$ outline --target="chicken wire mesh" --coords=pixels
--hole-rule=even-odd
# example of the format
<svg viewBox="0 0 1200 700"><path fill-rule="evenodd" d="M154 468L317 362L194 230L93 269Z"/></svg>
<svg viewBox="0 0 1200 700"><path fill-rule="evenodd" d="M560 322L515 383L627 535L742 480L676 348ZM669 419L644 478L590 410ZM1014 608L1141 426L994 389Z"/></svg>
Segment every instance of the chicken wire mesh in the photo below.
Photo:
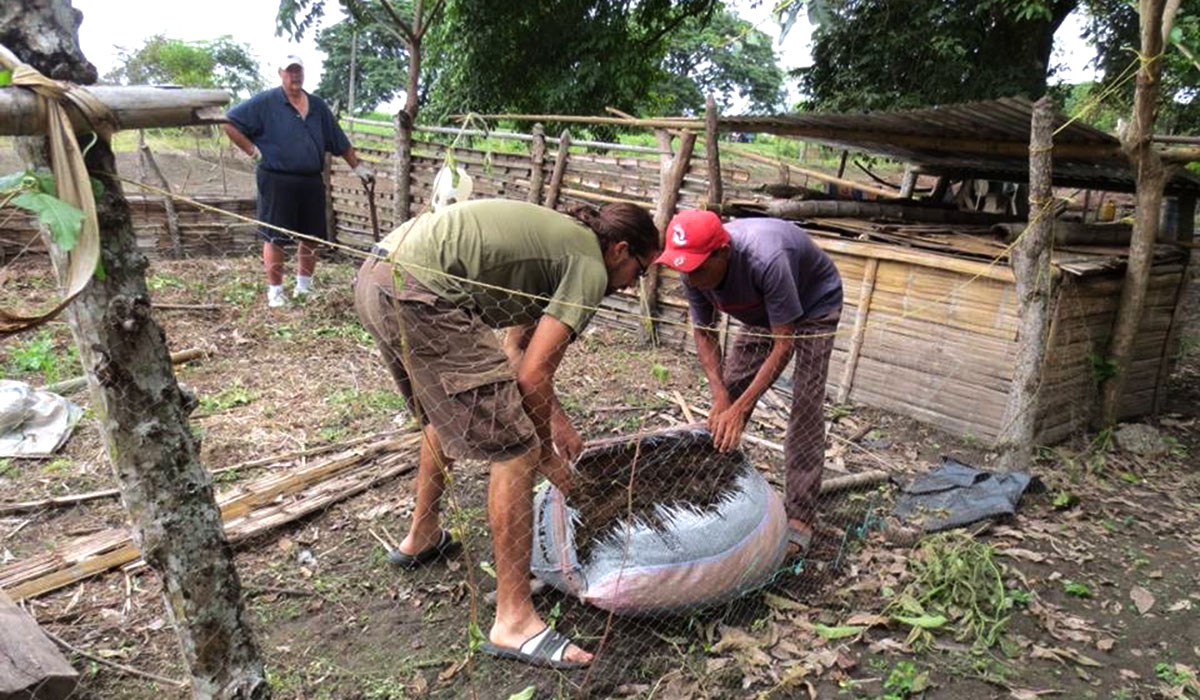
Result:
<svg viewBox="0 0 1200 700"><path fill-rule="evenodd" d="M407 518L393 517L386 523L400 536L381 529L370 549L411 554L442 543L441 527L462 547L456 554L425 563L412 572L389 569L388 603L371 610L383 617L418 601L425 610L392 628L392 636L376 642L380 664L395 663L398 670L339 669L311 646L267 653L276 693L295 697L321 697L323 682L331 678L357 683L366 697L403 697L428 693L483 697L510 697L533 685L537 697L648 697L676 686L713 696L790 695L803 685L803 675L837 664L819 635L813 644L813 621L838 622L822 609L840 589L852 588L863 542L878 537L890 504L889 488L869 486L813 496L829 450L825 423L839 412L824 400L830 356L837 333L846 336L835 318L800 330L790 363L791 400L774 406L766 399L758 407L748 426L775 446L743 445L749 465L782 495L785 514L814 524L813 537L804 554L788 552L785 539L776 543L784 552L766 575L736 582L720 595L694 600L677 579L663 578L667 601L660 609L615 612L544 585L529 595L535 620L533 637L545 622L595 657L585 669L540 669L485 653L486 644L501 646L491 632L498 605L497 581L508 580L523 598L531 563L495 555L494 530L518 531L510 540L529 540L531 558L537 525L533 495L549 493L537 468L526 468L517 483L518 497L493 510L489 482L497 473L478 455L466 454L452 466L433 447L428 433L421 438L436 473L446 473L436 540L404 547ZM655 459L644 430L703 421L706 395L701 381L678 409L669 401L613 431L626 449L611 475L576 473L566 504L587 498L580 493L589 487L607 496L568 513L577 534L597 520L596 534L573 542L577 560L586 560L595 541L616 532L617 551L635 558L630 531L638 526L660 540L680 539L670 528L678 518L658 508L663 503L689 512L714 512L730 500L735 478L719 466L725 459L692 443L657 448L664 452ZM413 423L436 422L426 416L445 410L474 415L480 403L500 405L486 385L448 387L441 361L465 347L463 340L418 311L407 316L393 309L385 315L431 326L422 352L413 353L404 327L381 330L365 323L395 380L405 381L410 373L427 373L441 388L425 401L411 391L405 409ZM529 428L515 427L491 411L469 429L446 430L452 440L495 443L505 463L528 455ZM769 329L735 330L723 377L733 394L749 379L770 347ZM491 327L475 329L473 345L489 345L498 371L513 360L508 341ZM359 274L356 294L363 295L363 278L377 279L376 288L397 279L389 264L369 259ZM601 342L643 353L629 333L606 336ZM357 624L352 615L331 625L331 636L355 635ZM261 289L249 282L241 291L261 306ZM489 386L517 381L516 371ZM586 391L574 397L575 409L588 399ZM605 381L622 382L620 372L606 374ZM519 391L507 390L524 413ZM442 309L452 317L463 308Z"/></svg>

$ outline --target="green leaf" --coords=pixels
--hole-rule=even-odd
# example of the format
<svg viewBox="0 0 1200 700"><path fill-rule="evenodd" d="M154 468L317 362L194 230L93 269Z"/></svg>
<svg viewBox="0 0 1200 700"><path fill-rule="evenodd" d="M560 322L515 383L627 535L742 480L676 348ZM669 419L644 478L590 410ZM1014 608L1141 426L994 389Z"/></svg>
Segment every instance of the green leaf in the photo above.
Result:
<svg viewBox="0 0 1200 700"><path fill-rule="evenodd" d="M94 273L94 277L98 280L102 282L107 279L107 272L104 266L103 258L98 256L96 267Z"/></svg>
<svg viewBox="0 0 1200 700"><path fill-rule="evenodd" d="M924 629L937 629L943 626L947 623L947 618L942 615L924 615L915 617L903 616L893 616L892 619L907 625Z"/></svg>
<svg viewBox="0 0 1200 700"><path fill-rule="evenodd" d="M535 690L535 686L531 685L521 691L509 696L508 700L530 700L533 698Z"/></svg>
<svg viewBox="0 0 1200 700"><path fill-rule="evenodd" d="M12 70L0 70L0 86L6 86L12 84Z"/></svg>
<svg viewBox="0 0 1200 700"><path fill-rule="evenodd" d="M71 251L77 243L81 232L84 216L83 211L44 192L24 192L13 199L13 204L37 214L41 222L48 225L55 243L64 251Z"/></svg>
<svg viewBox="0 0 1200 700"><path fill-rule="evenodd" d="M1083 598L1091 598L1093 594L1090 589L1086 584L1066 580L1063 582L1064 592L1068 595Z"/></svg>
<svg viewBox="0 0 1200 700"><path fill-rule="evenodd" d="M468 625L468 630L469 650L473 653L478 649L480 645L486 642L486 638L483 634L477 622L471 621Z"/></svg>
<svg viewBox="0 0 1200 700"><path fill-rule="evenodd" d="M40 191L46 194L57 197L58 196L55 178L53 174L50 170L43 168L27 172L27 176L34 178Z"/></svg>
<svg viewBox="0 0 1200 700"><path fill-rule="evenodd" d="M496 571L490 562L486 561L481 561L479 564L479 568L494 579L497 577Z"/></svg>
<svg viewBox="0 0 1200 700"><path fill-rule="evenodd" d="M867 627L862 626L837 626L831 627L818 623L814 625L814 631L827 640L833 640L856 636L862 633Z"/></svg>
<svg viewBox="0 0 1200 700"><path fill-rule="evenodd" d="M1077 505L1080 501L1079 497L1073 493L1068 491L1060 491L1055 497L1052 502L1053 507L1058 510L1065 510Z"/></svg>

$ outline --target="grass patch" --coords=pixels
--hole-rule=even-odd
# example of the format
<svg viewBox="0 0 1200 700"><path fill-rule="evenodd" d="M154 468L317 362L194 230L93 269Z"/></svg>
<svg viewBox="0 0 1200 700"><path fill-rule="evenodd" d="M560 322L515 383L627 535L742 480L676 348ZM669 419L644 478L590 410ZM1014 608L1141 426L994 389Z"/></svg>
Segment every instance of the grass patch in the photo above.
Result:
<svg viewBox="0 0 1200 700"><path fill-rule="evenodd" d="M247 405L255 401L256 395L239 382L214 395L202 397L200 401L200 414L205 415L221 412L239 406Z"/></svg>
<svg viewBox="0 0 1200 700"><path fill-rule="evenodd" d="M338 408L342 418L348 420L352 420L381 415L392 415L406 408L406 403L402 395L393 391L383 390L342 389L332 394L328 400L329 404Z"/></svg>
<svg viewBox="0 0 1200 700"><path fill-rule="evenodd" d="M8 371L15 375L28 374L40 375L46 383L54 383L68 375L73 374L76 367L79 367L78 352L73 344L67 345L65 351L59 351L53 334L49 329L44 329L34 337L18 344L8 351Z"/></svg>

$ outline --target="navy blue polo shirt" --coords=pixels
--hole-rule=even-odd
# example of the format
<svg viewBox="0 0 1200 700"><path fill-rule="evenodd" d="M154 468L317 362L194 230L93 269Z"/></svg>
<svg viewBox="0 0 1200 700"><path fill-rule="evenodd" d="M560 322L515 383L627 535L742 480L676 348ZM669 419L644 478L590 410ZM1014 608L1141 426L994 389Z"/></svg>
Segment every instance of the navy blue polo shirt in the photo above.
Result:
<svg viewBox="0 0 1200 700"><path fill-rule="evenodd" d="M320 173L323 169L325 151L341 156L349 149L351 144L330 110L321 98L308 93L309 108L307 117L303 118L287 99L282 86L259 93L226 112L228 120L257 147L262 155L261 167L271 171L304 175Z"/></svg>

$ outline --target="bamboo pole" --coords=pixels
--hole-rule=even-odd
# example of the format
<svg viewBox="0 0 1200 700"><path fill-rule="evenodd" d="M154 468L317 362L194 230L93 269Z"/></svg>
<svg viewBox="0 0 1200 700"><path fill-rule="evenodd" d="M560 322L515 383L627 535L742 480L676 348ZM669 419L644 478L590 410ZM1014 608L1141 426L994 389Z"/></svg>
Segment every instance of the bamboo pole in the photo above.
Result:
<svg viewBox="0 0 1200 700"><path fill-rule="evenodd" d="M44 386L42 390L63 395L73 392L86 386L87 376L79 376ZM189 361L206 357L207 351L197 348L193 348L169 354L172 364L181 364Z"/></svg>
<svg viewBox="0 0 1200 700"><path fill-rule="evenodd" d="M544 168L546 148L546 143L543 124L535 123L532 130L531 161L531 170L530 189L527 201L536 204L540 204L542 199L542 192L544 176Z"/></svg>
<svg viewBox="0 0 1200 700"><path fill-rule="evenodd" d="M718 125L719 115L714 98L711 94L706 97L706 116L705 143L708 171L708 184L707 197L710 204L721 204L723 197L723 188L718 140Z"/></svg>
<svg viewBox="0 0 1200 700"><path fill-rule="evenodd" d="M1108 353L1117 371L1103 384L1099 420L1102 427L1115 425L1119 415L1120 402L1132 362L1132 348L1144 310L1146 293L1153 261L1153 248L1159 226L1159 215L1167 173L1159 153L1155 151L1151 142L1159 99L1162 61L1143 61L1137 75L1132 122L1122 135L1122 144L1134 170L1136 181L1136 215L1124 282ZM1141 0L1139 14L1142 56L1158 56L1163 50L1165 34L1169 33L1170 20L1164 21L1164 0Z"/></svg>
<svg viewBox="0 0 1200 700"><path fill-rule="evenodd" d="M696 139L696 132L686 131L680 138L679 148L672 160L665 183L665 187L659 194L658 203L654 217L655 224L659 231L661 245L666 228L675 212L683 179L689 169L691 157ZM642 286L643 306L647 311L648 317L642 324L642 341L657 345L657 334L653 319L657 316L658 308L657 298L660 279L659 265L652 265Z"/></svg>
<svg viewBox="0 0 1200 700"><path fill-rule="evenodd" d="M899 196L897 192L846 179L816 170L796 165L779 158L772 158L739 148L726 148L737 156L760 162L777 166L804 175L806 179L805 186L807 186L807 177L825 182L830 182L845 187L877 195L875 196L891 199Z"/></svg>
<svg viewBox="0 0 1200 700"><path fill-rule="evenodd" d="M1031 127L1029 187L1030 223L1011 252L1011 265L1014 273L1018 302L1018 349L1001 431L997 443L1002 452L1002 465L1008 469L1028 469L1032 462L1040 391L1047 344L1052 280L1049 247L1053 231L1052 151L1053 107L1050 97L1044 96L1035 104Z"/></svg>
<svg viewBox="0 0 1200 700"><path fill-rule="evenodd" d="M871 302L873 297L879 262L878 258L871 257L867 259L863 276L850 343L836 400L840 403L845 403L850 395L855 375L863 341Z"/></svg>
<svg viewBox="0 0 1200 700"><path fill-rule="evenodd" d="M222 108L230 101L228 93L218 90L182 89L141 86L90 86L85 89L112 112L120 129L132 129L191 126L226 122ZM48 116L43 104L30 90L8 87L0 89L0 114L5 115L0 121L0 136L29 136L43 134ZM67 114L76 131L91 131L96 127L67 99Z"/></svg>
<svg viewBox="0 0 1200 700"><path fill-rule="evenodd" d="M559 139L559 146L549 188L546 195L545 206L554 210L557 206L563 179L569 158L569 151L571 139L569 130L564 130Z"/></svg>
<svg viewBox="0 0 1200 700"><path fill-rule="evenodd" d="M166 222L172 249L172 254L175 259L181 259L183 255L182 243L178 213L175 207L173 198L166 195L163 199L163 203L166 214ZM139 154L143 161L148 172L163 189L171 192L172 188L156 161L150 148L145 139L144 130L139 130Z"/></svg>

